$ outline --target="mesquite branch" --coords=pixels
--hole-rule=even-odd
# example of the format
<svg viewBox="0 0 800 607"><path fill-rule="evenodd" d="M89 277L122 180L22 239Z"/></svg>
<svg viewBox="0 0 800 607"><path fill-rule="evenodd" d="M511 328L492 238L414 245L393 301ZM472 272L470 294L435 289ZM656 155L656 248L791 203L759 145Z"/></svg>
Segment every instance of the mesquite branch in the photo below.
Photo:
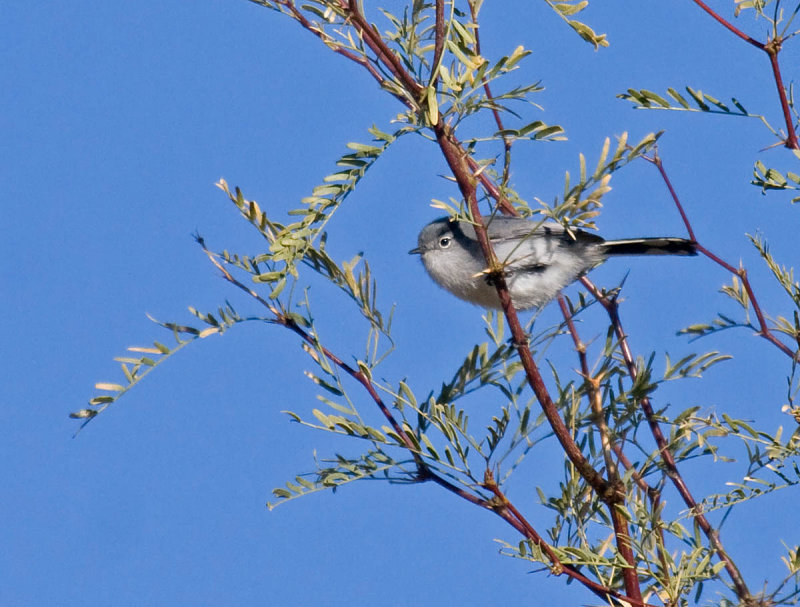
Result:
<svg viewBox="0 0 800 607"><path fill-rule="evenodd" d="M737 268L698 243L692 225L676 192L664 168L662 160L657 153L652 157L644 156L645 160L651 162L658 170L682 219L691 239L697 243L697 251L739 278L752 306L758 322L758 335L770 342L788 356L800 361L800 351L794 351L776 337L774 333L770 328L750 282L745 268L741 266Z"/></svg>
<svg viewBox="0 0 800 607"><path fill-rule="evenodd" d="M738 597L743 600L748 599L751 595L738 567L724 549L718 533L706 518L679 471L667 440L662 432L651 403L647 396L643 396L639 402L657 446L666 474L670 479L699 526L706 536L720 558L725 564L725 568L731 578ZM630 378L635 381L639 373L619 316L617 300L604 295L588 278L584 277L580 280L606 310L618 341L618 346L625 362Z"/></svg>
<svg viewBox="0 0 800 607"><path fill-rule="evenodd" d="M382 401L369 377L324 349L323 354L363 386L415 459L419 480L430 480L477 506L491 510L540 548L550 561L554 573L569 575L600 596L621 599L637 605L643 605L627 521L619 507L625 503L625 491L616 466L631 469L631 464L604 421L602 407L601 378L590 375L584 347L562 299L561 304L568 327L575 343L602 447L607 478L594 468L582 452L553 402L528 345L526 336L510 297L501 263L497 259L482 223L477 193L479 184L496 201L499 209L506 214L517 214L502 192L509 179L512 141L504 137L504 162L500 186L492 181L467 152L441 114L429 105L429 99L436 98L440 84L439 68L448 44L444 0L435 0L434 42L430 76L424 85L408 69L362 12L358 0L335 0L337 12L357 34L360 44L371 56L359 55L338 45L304 17L292 0L277 1L303 26L341 55L359 64L430 127L475 222L476 233L529 384L565 454L583 479L609 508L620 555L628 565L623 569L626 597L585 577L572 567L562 564L555 553L501 491L489 473L481 486L494 496L489 498L456 486L430 469L402 426ZM751 596L736 566L724 550L716 532L707 521L679 473L669 445L660 428L649 400L645 396L640 404L659 450L664 469L728 571L738 596L745 603ZM693 1L735 34L769 55L788 131L786 147L799 148L777 59L782 40L777 37L765 44L751 38L720 17L700 0ZM607 311L629 374L635 381L638 372L620 320L616 300L606 297L587 279L582 280ZM760 327L760 334L790 355L794 355L769 329L743 269L737 270L699 245L700 252L740 277L753 305ZM637 471L633 471L632 480L649 498L655 512L660 508L660 491L649 486ZM276 316L276 320L313 344L313 338L268 302L260 299ZM692 238L692 229L657 157L653 161L662 173ZM255 293L231 277L217 259L208 254L227 279L255 297ZM477 3L469 0L472 21L477 25ZM504 130L499 111L491 108L499 130ZM488 99L493 99L490 85L484 81L482 85ZM477 26L474 45L476 54L481 55ZM663 561L663 537L660 553L665 574L669 570Z"/></svg>
<svg viewBox="0 0 800 607"><path fill-rule="evenodd" d="M616 596L637 605L643 605L626 525L619 514L615 515L616 505L625 499L616 482L613 486L589 463L572 437L549 394L527 344L527 338L513 306L503 275L502 269L495 256L482 223L476 193L478 179L475 175L474 163L449 127L434 113L437 122L430 125L438 143L476 222L478 238L487 260L488 266L493 272L500 299L530 385L563 449L579 473L611 510L620 551L629 565L624 576L627 596L623 597L573 571L573 577L601 596ZM339 0L339 5L365 45L375 54L376 60L401 86L405 95L394 93L407 105L422 115L427 102L425 88L408 72L374 27L369 24L360 10L356 0ZM417 463L421 480L432 480L477 505L487 507L485 500L455 487L429 470L406 436L402 442L411 450ZM515 510L504 504L503 509L494 510L538 546L543 541ZM434 70L444 47L443 1L436 2L435 51ZM332 357L334 362L360 382L369 391L374 389L369 379L358 371L344 367ZM373 397L384 415L392 422L393 417L380 400ZM303 336L304 330L287 322L283 324ZM549 557L554 566L566 572L571 570L554 561L552 553ZM432 74L430 85L436 86L436 75ZM504 212L514 212L506 201ZM490 180L484 177L481 181L490 188ZM287 1L283 5L293 7L293 2ZM393 428L398 429L400 425L394 420Z"/></svg>
<svg viewBox="0 0 800 607"><path fill-rule="evenodd" d="M789 103L781 74L778 57L784 39L775 33L775 37L764 43L755 39L743 32L716 12L701 0L693 0L698 6L718 22L735 35L768 55L779 98L787 133L784 145L788 148L798 150L800 146L792 118Z"/></svg>
<svg viewBox="0 0 800 607"><path fill-rule="evenodd" d="M404 448L410 452L417 467L417 480L434 482L459 497L477 506L492 511L541 549L551 562L551 572L555 575L565 575L581 583L598 596L604 599L612 598L644 607L654 607L642 601L641 597L623 595L584 576L574 566L562 563L552 548L501 492L488 473L483 486L495 495L495 499L488 499L465 490L432 471L426 464L406 432L380 397L371 379L364 373L347 364L338 356L317 342L315 338L273 304L234 277L223 264L217 255L207 248L202 238L197 238L199 243L213 265L221 272L224 279L243 291L267 309L274 317L274 322L292 331L309 344L320 349L324 356L362 386L402 441Z"/></svg>
<svg viewBox="0 0 800 607"><path fill-rule="evenodd" d="M564 297L559 294L558 303L577 352L581 369L581 374L586 384L588 396L593 414L593 421L599 432L609 481L618 485L620 481L614 454L626 469L633 469L618 442L614 441L605 419L600 388L602 377L592 375L589 368L586 352L586 347L579 335L572 316ZM616 508L611 508L612 521L619 541L620 553L631 568L624 570L623 575L635 576L635 561L631 545L627 521ZM659 494L647 484L638 472L634 470L632 474L634 480L649 499L654 512L658 512ZM665 575L669 576L664 550L663 533L659 529L661 542L657 550ZM632 579L627 583L633 583Z"/></svg>
<svg viewBox="0 0 800 607"><path fill-rule="evenodd" d="M206 246L202 238L197 238L198 242L209 259L222 274L224 279L246 293L271 312L274 317L274 322L289 329L299 336L310 345L320 348L325 357L362 385L402 441L404 445L411 453L418 467L424 467L425 465L420 455L402 425L397 421L381 398L371 380L365 373L350 366L337 356L319 344L314 337L297 324L294 320L256 292L236 279L219 260L217 255L210 251Z"/></svg>
<svg viewBox="0 0 800 607"><path fill-rule="evenodd" d="M627 525L616 507L624 498L624 493L620 494L618 484L608 482L586 459L563 421L548 391L530 350L525 332L520 322L506 283L503 268L496 257L483 224L476 194L476 180L466 159L467 155L450 130L440 121L433 127L436 138L469 208L476 230L477 238L483 252L505 316L529 383L557 439L582 478L589 484L601 500L608 505L614 524L618 549L628 564L624 576L627 595L637 603L642 601Z"/></svg>
<svg viewBox="0 0 800 607"><path fill-rule="evenodd" d="M504 151L504 157L501 181L502 186L507 186L510 176L511 153L513 140L507 136L503 135ZM499 110L492 106L491 110L496 123L500 131L504 131L505 129ZM478 23L478 6L476 6L476 0L469 0L469 4L472 21ZM481 56L480 32L477 27L474 32L475 40L475 50L477 55ZM489 83L484 80L483 85L487 98L491 100L493 96Z"/></svg>

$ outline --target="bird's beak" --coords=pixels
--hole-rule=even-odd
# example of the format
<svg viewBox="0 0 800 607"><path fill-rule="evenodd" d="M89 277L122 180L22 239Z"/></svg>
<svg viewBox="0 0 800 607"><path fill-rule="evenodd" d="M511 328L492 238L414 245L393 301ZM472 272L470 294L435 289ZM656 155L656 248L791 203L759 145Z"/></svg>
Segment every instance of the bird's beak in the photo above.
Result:
<svg viewBox="0 0 800 607"><path fill-rule="evenodd" d="M419 247L415 247L408 252L408 254L412 255L415 254L420 254L424 251Z"/></svg>

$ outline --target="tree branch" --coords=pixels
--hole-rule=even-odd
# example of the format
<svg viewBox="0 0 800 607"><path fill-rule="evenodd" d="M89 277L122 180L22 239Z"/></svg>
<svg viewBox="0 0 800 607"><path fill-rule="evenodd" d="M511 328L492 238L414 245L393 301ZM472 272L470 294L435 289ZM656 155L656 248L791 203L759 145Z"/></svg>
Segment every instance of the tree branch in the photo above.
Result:
<svg viewBox="0 0 800 607"><path fill-rule="evenodd" d="M780 68L778 61L778 56L782 43L782 38L775 38L766 44L764 50L769 55L770 63L777 89L780 101L785 124L787 129L787 138L785 142L785 147L796 150L800 148L800 143L793 123L788 100L782 78Z"/></svg>
<svg viewBox="0 0 800 607"><path fill-rule="evenodd" d="M751 37L743 32L721 16L701 0L693 0L700 8L731 32L748 43L766 53L769 57L774 79L776 86L787 131L787 137L784 144L789 149L800 149L797 135L792 120L785 87L784 87L777 57L784 39L777 36L765 44Z"/></svg>
<svg viewBox="0 0 800 607"><path fill-rule="evenodd" d="M198 242L212 263L222 274L224 279L249 295L273 314L275 323L288 328L310 345L320 349L324 356L362 385L402 441L405 447L411 452L418 467L426 467L421 456L401 424L397 421L381 398L371 380L366 374L353 368L320 344L291 318L287 316L279 309L256 292L235 278L220 262L217 255L208 249L202 239L198 239Z"/></svg>
<svg viewBox="0 0 800 607"><path fill-rule="evenodd" d="M557 575L564 574L582 583L590 590L602 598L607 600L611 598L646 607L653 607L643 601L641 595L635 596L625 596L583 576L574 566L562 563L557 555L547 542L545 542L534 528L507 498L495 481L491 471L486 470L483 486L494 494L496 498L492 508L497 514L506 520L509 512L516 524L510 523L529 539L545 553L552 564L551 572Z"/></svg>
<svg viewBox="0 0 800 607"><path fill-rule="evenodd" d="M494 283L515 344L529 383L556 437L570 460L576 467L579 473L603 500L613 499L614 490L591 465L580 450L566 426L550 396L528 346L527 337L511 300L502 266L498 261L487 236L476 197L476 180L469 169L468 156L451 131L440 121L433 127L436 138L471 212L478 241L485 256L489 273Z"/></svg>
<svg viewBox="0 0 800 607"><path fill-rule="evenodd" d="M504 135L503 137L504 147L504 158L501 182L503 187L507 187L510 176L511 151L513 142L510 138ZM475 40L475 51L478 56L481 56L480 34L478 24L478 8L475 0L469 0L471 18L475 26L474 32ZM504 132L505 128L499 111L496 107L492 106L491 110L499 130ZM484 78L483 85L488 100L493 101L493 95L488 81Z"/></svg>
<svg viewBox="0 0 800 607"><path fill-rule="evenodd" d="M444 0L436 0L435 5L435 30L434 53L433 60L431 66L432 72L429 87L436 87L438 79L438 69L443 55L445 43L445 36L446 34L444 20Z"/></svg>
<svg viewBox="0 0 800 607"><path fill-rule="evenodd" d="M349 9L349 19L369 48L375 53L378 60L385 65L393 75L412 96L417 103L425 88L411 76L391 49L385 43L379 32L371 25L367 21L359 9L357 0L339 0L341 7Z"/></svg>
<svg viewBox="0 0 800 607"><path fill-rule="evenodd" d="M563 296L559 294L558 302L577 351L581 366L581 373L586 383L589 400L593 415L593 421L599 433L609 483L616 486L620 497L612 503L607 503L613 524L618 551L629 567L622 569L627 595L641 600L641 592L627 520L618 509L625 501L625 490L620 480L616 463L612 454L615 446L611 438L611 432L605 420L600 389L600 377L591 375L586 355L586 348L579 336L570 312Z"/></svg>
<svg viewBox="0 0 800 607"><path fill-rule="evenodd" d="M274 0L276 4L284 7L289 11L293 18L297 20L302 27L317 37L334 52L358 64L367 70L380 85L383 85L386 79L384 77L367 58L358 55L342 47L333 39L324 32L311 23L296 6L292 0ZM400 100L409 107L408 100L400 98ZM259 0L249 0L251 1L260 4Z"/></svg>
<svg viewBox="0 0 800 607"><path fill-rule="evenodd" d="M508 199L500 190L494 182L488 177L474 158L468 156L467 161L469 165L470 169L477 178L488 194L497 201L497 207L504 215L513 216L518 216L519 214L515 208L511 204Z"/></svg>
<svg viewBox="0 0 800 607"><path fill-rule="evenodd" d="M765 339L780 349L784 354L796 360L800 360L800 349L796 352L791 350L788 346L778 339L770 328L750 282L745 268L741 266L738 269L698 243L690 221L676 192L667 174L660 157L656 153L653 157L643 156L645 160L653 164L658 170L682 219L690 237L696 244L697 250L718 265L739 278L752 306L758 322L758 335Z"/></svg>
<svg viewBox="0 0 800 607"><path fill-rule="evenodd" d="M724 549L718 533L708 521L690 491L678 469L668 443L660 428L648 396L643 396L639 402L657 446L666 473L689 509L691 514L714 548L720 558L725 564L725 568L731 578L738 597L744 602L752 597L741 574L734 562ZM635 382L638 376L638 371L619 317L617 300L603 295L587 277L579 279L605 309L609 317L618 342L618 346L625 362L630 377Z"/></svg>
<svg viewBox="0 0 800 607"><path fill-rule="evenodd" d="M759 49L764 50L764 45L759 41L754 39L740 30L721 16L701 0L693 0L699 7L726 28L740 38Z"/></svg>

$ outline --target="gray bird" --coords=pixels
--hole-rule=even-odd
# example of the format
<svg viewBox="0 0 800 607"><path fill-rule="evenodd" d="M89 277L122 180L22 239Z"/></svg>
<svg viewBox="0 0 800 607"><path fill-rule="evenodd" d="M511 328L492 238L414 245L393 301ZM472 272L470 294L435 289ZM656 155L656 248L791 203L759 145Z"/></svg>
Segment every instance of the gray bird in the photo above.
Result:
<svg viewBox="0 0 800 607"><path fill-rule="evenodd" d="M686 239L666 237L629 239L608 241L594 234L575 229L568 232L559 224L539 222L517 217L496 216L484 222L498 261L504 265L506 282L515 308L522 310L542 306L551 300L565 287L612 255L696 255L696 243ZM500 308L500 302L496 290L485 271L487 265L472 224L465 221L453 221L446 217L434 221L424 227L418 236L418 246L408 253L420 255L426 271L437 284L459 298L487 308Z"/></svg>

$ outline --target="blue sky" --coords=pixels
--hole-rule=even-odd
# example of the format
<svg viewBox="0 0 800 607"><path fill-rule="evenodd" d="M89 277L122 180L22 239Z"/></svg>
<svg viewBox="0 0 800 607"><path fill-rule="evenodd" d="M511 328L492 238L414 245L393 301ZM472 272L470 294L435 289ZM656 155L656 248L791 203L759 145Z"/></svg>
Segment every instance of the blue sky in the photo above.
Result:
<svg viewBox="0 0 800 607"><path fill-rule="evenodd" d="M309 363L293 336L277 327L244 326L187 348L73 439L78 424L66 414L84 406L97 381L119 381L114 355L164 336L144 315L186 323L189 305L209 311L229 299L243 315L255 308L221 280L190 237L197 229L214 249L257 250L262 244L214 184L221 177L279 217L330 173L348 141L369 141L366 129L374 123L385 130L400 107L363 72L333 54L289 20L245 1L16 3L3 7L1 20L0 179L3 190L2 277L6 287L2 387L4 490L0 505L0 601L5 605L414 605L589 602L592 595L499 554L493 539L518 540L502 521L430 486L393 486L371 481L294 501L268 513L265 507L272 488L313 467L313 458L354 449L348 441L290 424L282 409L306 413L316 406L313 387L301 374ZM519 145L512 170L521 195L550 201L563 190L563 170L576 170L579 151L596 160L603 138L629 130L632 140L665 128L659 149L703 244L735 264L745 261L768 313L791 313L743 235L760 229L783 264L796 264L796 212L781 193L764 197L748 183L756 157L770 166L792 167L786 151L758 151L774 143L759 121L635 110L614 96L630 87L656 90L691 85L727 101L731 96L780 125L777 101L766 58L726 32L690 3L618 3L588 12L588 21L612 43L597 53L579 39L542 3L503 2L484 7L483 51L491 58L510 53L519 43L533 50L520 76L544 82L541 119L566 127L569 142ZM408 136L382 158L330 225L330 251L341 260L364 250L379 282L379 301L395 306L396 351L383 369L386 379L406 378L421 395L449 376L473 343L483 338L480 311L439 291L408 252L420 227L438 215L429 201L458 195L433 144ZM691 344L675 330L734 309L717 291L729 277L705 259L616 261L593 273L599 284L615 284L629 271L623 316L635 351L680 354L716 349L735 356L703 379L669 386L658 394L659 406L698 405L755 420L767 430L791 422L781 411L789 363L776 349L740 330ZM615 175L598 227L604 236L684 235L679 217L653 167L638 162ZM794 543L792 495L788 491L748 506L728 521L722 536L755 588L780 578L780 539ZM320 284L316 313L328 345L347 356L363 347L340 319L340 308L324 308L326 289ZM543 527L548 519L531 488L554 479L542 469L511 488L511 496ZM578 365L566 342L547 355L567 371ZM688 481L707 482L708 468L688 466ZM790 44L784 59L788 81L799 58ZM747 21L748 32L763 38L766 25ZM557 309L544 311L542 322L557 322ZM585 328L587 337L603 330L600 322Z"/></svg>

